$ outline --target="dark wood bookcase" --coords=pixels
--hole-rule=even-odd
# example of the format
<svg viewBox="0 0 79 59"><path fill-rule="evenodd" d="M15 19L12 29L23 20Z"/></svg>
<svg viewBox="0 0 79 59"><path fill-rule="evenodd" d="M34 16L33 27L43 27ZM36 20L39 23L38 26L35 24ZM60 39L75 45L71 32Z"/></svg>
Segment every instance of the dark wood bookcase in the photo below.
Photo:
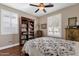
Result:
<svg viewBox="0 0 79 59"><path fill-rule="evenodd" d="M19 23L19 36L20 42L20 46L23 46L25 42L29 40L34 38L34 21L31 19L25 17L21 17Z"/></svg>

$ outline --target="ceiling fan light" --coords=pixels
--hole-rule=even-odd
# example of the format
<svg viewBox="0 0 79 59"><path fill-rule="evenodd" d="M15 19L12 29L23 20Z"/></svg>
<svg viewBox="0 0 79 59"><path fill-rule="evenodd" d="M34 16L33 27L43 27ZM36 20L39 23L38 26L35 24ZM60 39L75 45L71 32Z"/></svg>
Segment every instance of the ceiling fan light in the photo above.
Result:
<svg viewBox="0 0 79 59"><path fill-rule="evenodd" d="M43 7L39 7L38 6L39 10L43 10L45 8Z"/></svg>

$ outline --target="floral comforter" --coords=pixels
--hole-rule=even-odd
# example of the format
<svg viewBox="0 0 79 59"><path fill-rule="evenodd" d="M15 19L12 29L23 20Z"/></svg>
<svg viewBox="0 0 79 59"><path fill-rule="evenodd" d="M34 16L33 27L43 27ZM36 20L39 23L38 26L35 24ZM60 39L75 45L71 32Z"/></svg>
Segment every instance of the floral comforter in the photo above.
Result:
<svg viewBox="0 0 79 59"><path fill-rule="evenodd" d="M79 50L75 48L78 48L79 45L77 46L75 41L70 41L62 39L58 39L49 37L41 37L43 38L38 38L31 40L27 41L24 46L22 50L24 53L24 51L30 55L33 56L68 56L72 55L70 56L75 55L79 55L77 53L79 52L75 50ZM78 42L77 41L77 43L78 43Z"/></svg>

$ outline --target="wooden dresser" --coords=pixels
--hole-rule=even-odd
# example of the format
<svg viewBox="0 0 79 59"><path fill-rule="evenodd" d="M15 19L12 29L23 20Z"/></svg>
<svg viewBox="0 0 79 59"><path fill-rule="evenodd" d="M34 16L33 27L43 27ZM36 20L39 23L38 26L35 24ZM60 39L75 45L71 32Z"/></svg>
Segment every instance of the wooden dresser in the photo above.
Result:
<svg viewBox="0 0 79 59"><path fill-rule="evenodd" d="M65 39L75 41L79 41L79 28L65 28Z"/></svg>

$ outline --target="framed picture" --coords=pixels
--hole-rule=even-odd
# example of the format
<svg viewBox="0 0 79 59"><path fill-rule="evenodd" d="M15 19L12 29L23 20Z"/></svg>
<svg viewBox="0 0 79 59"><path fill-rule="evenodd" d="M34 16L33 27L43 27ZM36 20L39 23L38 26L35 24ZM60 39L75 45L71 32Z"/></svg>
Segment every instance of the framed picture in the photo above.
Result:
<svg viewBox="0 0 79 59"><path fill-rule="evenodd" d="M41 24L41 29L46 29L47 28L47 24Z"/></svg>
<svg viewBox="0 0 79 59"><path fill-rule="evenodd" d="M73 18L68 18L68 24L69 28L71 26L76 26L77 22L77 17L71 17Z"/></svg>

